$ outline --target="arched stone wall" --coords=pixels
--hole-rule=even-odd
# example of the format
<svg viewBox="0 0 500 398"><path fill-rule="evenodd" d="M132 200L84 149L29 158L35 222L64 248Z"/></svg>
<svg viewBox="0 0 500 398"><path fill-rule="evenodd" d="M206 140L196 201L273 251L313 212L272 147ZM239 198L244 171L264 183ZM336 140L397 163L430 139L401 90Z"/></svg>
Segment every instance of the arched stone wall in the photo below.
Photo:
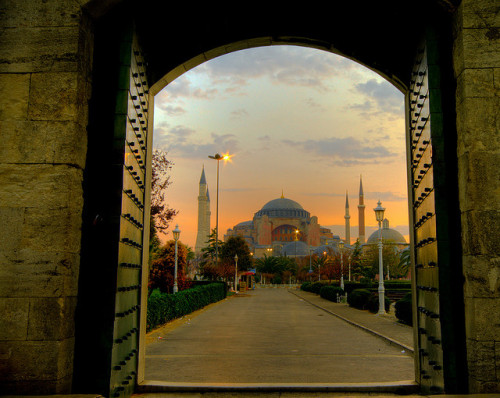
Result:
<svg viewBox="0 0 500 398"><path fill-rule="evenodd" d="M0 330L0 383L4 391L19 393L66 393L71 391L74 333L74 309L77 301L82 201L82 176L85 165L87 110L92 84L93 21L122 1L41 1L20 2L12 0L0 4L0 133L3 143L0 147L0 212L2 219L0 246L0 315L3 325ZM164 10L156 2L142 1L138 28L148 55L156 92L185 71L207 60L232 51L258 45L289 44L305 45L340 53L377 71L404 91L417 37L405 34L416 29L427 14L443 11L454 19L453 59L457 84L456 101L458 152L458 186L461 217L469 384L470 392L500 392L500 324L490 320L500 318L500 167L499 118L500 57L498 4L487 0L460 1L392 2L371 6L350 2L339 5L333 14L310 7L296 13L292 10L246 5L244 15L213 7L182 14L169 3Z"/></svg>

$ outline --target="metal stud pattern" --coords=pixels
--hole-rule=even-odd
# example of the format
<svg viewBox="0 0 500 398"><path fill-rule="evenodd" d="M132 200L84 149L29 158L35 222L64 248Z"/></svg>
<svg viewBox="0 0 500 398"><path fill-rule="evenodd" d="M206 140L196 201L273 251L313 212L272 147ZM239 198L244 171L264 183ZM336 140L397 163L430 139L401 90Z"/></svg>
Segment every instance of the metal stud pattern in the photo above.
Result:
<svg viewBox="0 0 500 398"><path fill-rule="evenodd" d="M423 390L435 393L444 392L444 380L442 367L443 361L443 352L441 344L441 332L439 294L438 241L437 243L434 183L433 150L431 132L432 115L429 99L429 71L426 47L419 51L413 70L409 96L410 106L411 172L412 179L414 234L414 248L417 307L417 318L418 344L420 383Z"/></svg>
<svg viewBox="0 0 500 398"><path fill-rule="evenodd" d="M124 43L122 51L120 91L118 101L115 126L115 145L124 145L123 151L124 155L122 167L123 171L123 186L121 204L120 230L114 328L112 354L112 370L110 384L110 397L130 396L133 392L136 383L138 360L142 259L144 216L144 204L148 123L148 85L146 77L145 63L135 38L129 43Z"/></svg>

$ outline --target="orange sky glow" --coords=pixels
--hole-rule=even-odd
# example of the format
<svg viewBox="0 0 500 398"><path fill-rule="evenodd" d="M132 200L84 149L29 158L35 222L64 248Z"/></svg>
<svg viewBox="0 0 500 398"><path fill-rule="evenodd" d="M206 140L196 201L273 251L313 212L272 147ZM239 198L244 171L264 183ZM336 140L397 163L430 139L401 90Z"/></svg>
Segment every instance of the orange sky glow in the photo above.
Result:
<svg viewBox="0 0 500 398"><path fill-rule="evenodd" d="M289 46L274 46L234 52L205 63L179 77L155 97L154 146L167 152L174 164L171 175L172 183L166 193L166 204L180 212L172 222L172 230L177 223L181 231L181 241L194 248L197 229L197 200L200 175L204 166L210 194L212 218L211 227L215 227L216 201L216 161L207 157L216 153L232 155L230 161L220 161L219 220L219 237L239 222L251 220L257 211L270 200L283 196L299 202L305 210L318 217L319 223L344 238L344 210L346 190L349 195L351 222L351 242L357 238L359 178L362 174L365 197L367 236L377 228L373 209L381 199L391 226L408 238L408 215L403 94L373 71L342 57L320 50ZM163 240L172 239L169 231Z"/></svg>

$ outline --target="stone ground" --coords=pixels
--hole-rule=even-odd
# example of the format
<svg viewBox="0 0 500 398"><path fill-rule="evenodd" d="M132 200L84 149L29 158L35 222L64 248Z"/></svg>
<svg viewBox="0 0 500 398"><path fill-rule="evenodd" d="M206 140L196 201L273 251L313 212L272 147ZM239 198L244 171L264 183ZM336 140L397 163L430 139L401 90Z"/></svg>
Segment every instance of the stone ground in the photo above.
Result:
<svg viewBox="0 0 500 398"><path fill-rule="evenodd" d="M258 289L229 298L205 310L150 333L146 350L146 380L179 383L222 383L226 384L255 383L265 384L352 383L387 383L414 380L413 359L410 352L412 328L397 324L392 318L380 319L381 317L324 300L313 294L283 289ZM352 316L358 325L371 319L372 326L400 345L378 337L333 315L333 311L339 312L341 316ZM323 305L325 310L318 308L319 304Z"/></svg>

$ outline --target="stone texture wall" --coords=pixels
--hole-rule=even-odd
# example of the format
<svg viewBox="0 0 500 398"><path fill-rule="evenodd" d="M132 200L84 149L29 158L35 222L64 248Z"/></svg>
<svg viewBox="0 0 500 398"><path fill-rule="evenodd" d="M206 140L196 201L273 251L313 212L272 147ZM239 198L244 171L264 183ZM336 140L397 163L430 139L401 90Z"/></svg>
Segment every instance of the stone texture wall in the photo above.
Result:
<svg viewBox="0 0 500 398"><path fill-rule="evenodd" d="M500 133L500 3L496 0L463 0L456 17L456 35L454 49L454 65L457 82L457 115L459 184L462 225L462 244L465 281L465 309L470 392L500 392Z"/></svg>
<svg viewBox="0 0 500 398"><path fill-rule="evenodd" d="M1 222L0 263L0 391L5 392L57 393L70 391L73 365L74 325L79 260L82 201L82 175L85 164L86 144L87 102L89 97L92 35L77 1L35 0L29 1L1 0L0 5L0 131L2 141L0 148L0 218Z"/></svg>

